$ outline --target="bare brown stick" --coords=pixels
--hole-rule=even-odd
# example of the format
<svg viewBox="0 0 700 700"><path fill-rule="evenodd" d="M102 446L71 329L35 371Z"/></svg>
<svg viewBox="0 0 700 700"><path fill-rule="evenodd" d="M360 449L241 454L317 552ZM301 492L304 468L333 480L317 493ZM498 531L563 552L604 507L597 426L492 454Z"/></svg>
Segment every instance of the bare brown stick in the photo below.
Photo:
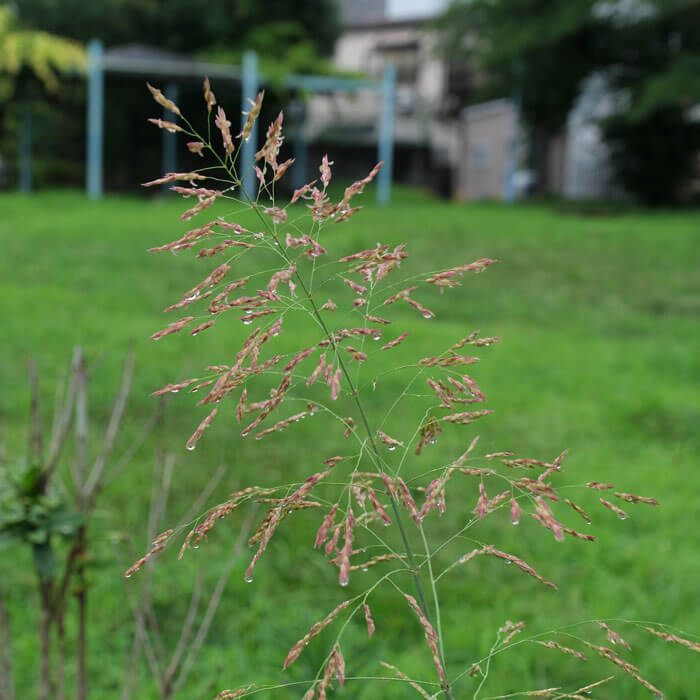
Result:
<svg viewBox="0 0 700 700"><path fill-rule="evenodd" d="M105 435L102 448L93 466L92 470L85 486L85 496L87 501L93 501L101 486L101 481L117 435L119 430L131 388L134 369L134 351L130 349L125 358L119 392L114 404L110 420Z"/></svg>
<svg viewBox="0 0 700 700"><path fill-rule="evenodd" d="M44 471L43 480L48 482L56 468L64 445L68 436L73 416L73 407L75 392L75 374L82 352L77 346L74 350L69 381L63 408L60 419L55 422L56 428L52 433L48 459Z"/></svg>
<svg viewBox="0 0 700 700"><path fill-rule="evenodd" d="M87 369L84 356L79 349L78 361L74 368L76 384L75 419L76 458L71 463L73 481L78 500L79 511L84 511L84 495L83 490L87 469L88 406L87 401Z"/></svg>
<svg viewBox="0 0 700 700"><path fill-rule="evenodd" d="M187 613L184 621L179 639L168 666L164 673L162 684L164 697L169 697L172 689L172 684L181 663L183 655L189 643L194 626L195 618L198 611L200 602L203 582L203 575L200 573L195 582Z"/></svg>
<svg viewBox="0 0 700 700"><path fill-rule="evenodd" d="M14 700L13 666L12 651L12 639L8 613L4 600L2 587L0 585L0 700Z"/></svg>
<svg viewBox="0 0 700 700"><path fill-rule="evenodd" d="M202 512L203 507L215 489L218 485L226 470L225 465L220 465L216 472L206 485L192 505L174 528L176 531L189 522L197 515Z"/></svg>
<svg viewBox="0 0 700 700"><path fill-rule="evenodd" d="M220 575L195 638L189 649L173 687L173 694L177 694L187 677L205 640L229 578L237 559L243 550L252 526L253 520L257 513L257 506L252 508L243 523L241 530L232 550L226 565Z"/></svg>
<svg viewBox="0 0 700 700"><path fill-rule="evenodd" d="M161 422L169 399L168 397L161 397L156 410L147 423L139 436L112 467L107 466L102 481L102 488L111 482L133 458Z"/></svg>
<svg viewBox="0 0 700 700"><path fill-rule="evenodd" d="M29 362L28 366L29 370L31 398L30 400L32 423L32 429L30 434L29 447L29 454L34 456L38 463L42 463L43 451L43 436L40 405L40 398L36 363L32 357Z"/></svg>
<svg viewBox="0 0 700 700"><path fill-rule="evenodd" d="M39 584L41 613L39 623L40 651L39 696L39 700L51 700L53 693L52 669L51 660L51 634L52 612L52 581L40 577Z"/></svg>

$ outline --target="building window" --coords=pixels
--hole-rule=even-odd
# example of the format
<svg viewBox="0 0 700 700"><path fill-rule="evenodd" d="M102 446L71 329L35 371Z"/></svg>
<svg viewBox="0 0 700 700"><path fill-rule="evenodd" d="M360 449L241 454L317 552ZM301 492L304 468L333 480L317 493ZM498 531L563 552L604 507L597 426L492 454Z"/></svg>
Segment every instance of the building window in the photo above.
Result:
<svg viewBox="0 0 700 700"><path fill-rule="evenodd" d="M419 61L418 60L418 42L408 42L401 44L392 44L380 45L377 50L382 64L388 63L394 65L397 73L397 83L404 85L415 85L417 78Z"/></svg>

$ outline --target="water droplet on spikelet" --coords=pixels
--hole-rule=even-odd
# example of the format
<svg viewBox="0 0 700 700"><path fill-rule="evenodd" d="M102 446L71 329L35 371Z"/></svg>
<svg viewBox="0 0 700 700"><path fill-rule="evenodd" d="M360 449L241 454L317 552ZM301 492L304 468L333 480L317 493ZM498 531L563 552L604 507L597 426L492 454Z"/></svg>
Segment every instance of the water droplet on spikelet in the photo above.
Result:
<svg viewBox="0 0 700 700"><path fill-rule="evenodd" d="M252 583L254 579L253 578L252 574L246 574L244 577L244 581L247 583Z"/></svg>
<svg viewBox="0 0 700 700"><path fill-rule="evenodd" d="M424 313L423 316L424 318L429 319L433 316L431 313Z"/></svg>
<svg viewBox="0 0 700 700"><path fill-rule="evenodd" d="M179 389L173 389L172 388L171 393L179 393Z"/></svg>
<svg viewBox="0 0 700 700"><path fill-rule="evenodd" d="M512 525L518 525L519 523L519 519L514 519L511 521Z"/></svg>
<svg viewBox="0 0 700 700"><path fill-rule="evenodd" d="M252 323L252 319L247 319L243 320L243 325L250 325Z"/></svg>
<svg viewBox="0 0 700 700"><path fill-rule="evenodd" d="M396 446L392 445L387 447L389 451L394 451L396 448Z"/></svg>
<svg viewBox="0 0 700 700"><path fill-rule="evenodd" d="M348 580L343 580L345 581L340 581L340 586L345 587L347 586L349 582Z"/></svg>
<svg viewBox="0 0 700 700"><path fill-rule="evenodd" d="M367 567L363 567L362 570L364 572L368 572L368 568Z"/></svg>
<svg viewBox="0 0 700 700"><path fill-rule="evenodd" d="M130 573L126 574L125 573L125 578L131 578L132 574Z"/></svg>
<svg viewBox="0 0 700 700"><path fill-rule="evenodd" d="M194 443L192 444L187 444L186 447L187 450L192 451L194 450L196 445Z"/></svg>

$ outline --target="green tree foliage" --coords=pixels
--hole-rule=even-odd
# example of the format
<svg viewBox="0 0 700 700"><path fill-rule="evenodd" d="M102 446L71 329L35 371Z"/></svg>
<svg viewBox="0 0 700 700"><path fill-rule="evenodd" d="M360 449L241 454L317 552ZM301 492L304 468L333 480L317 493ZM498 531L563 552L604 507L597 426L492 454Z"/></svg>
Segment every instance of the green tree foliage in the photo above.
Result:
<svg viewBox="0 0 700 700"><path fill-rule="evenodd" d="M171 51L203 54L241 52L246 49L268 49L269 38L275 38L274 52L279 57L285 57L295 45L304 44L318 56L331 52L338 28L335 4L329 0L237 0L233 2L212 2L208 0L102 0L90 3L83 0L22 0L20 13L22 18L29 25L83 41L96 37L102 39L107 46L137 43L153 45Z"/></svg>
<svg viewBox="0 0 700 700"><path fill-rule="evenodd" d="M579 0L572 2L560 0L456 0L438 22L445 39L444 49L452 59L473 62L479 77L475 98L498 96L516 91L521 94L524 113L529 120L553 129L560 128L579 91L580 83L595 67L600 48L605 42L605 24L591 12L596 0Z"/></svg>
<svg viewBox="0 0 700 700"><path fill-rule="evenodd" d="M614 163L622 183L645 202L673 201L681 192L680 183L692 173L696 127L689 110L700 101L700 5L694 0L482 0L455 0L440 22L446 51L457 59L474 61L485 87L478 96L518 92L522 97L523 113L535 128L550 130L560 128L579 93L584 79L596 71L605 75L612 89L623 97L620 108L604 129L613 150ZM686 149L672 147L659 126L679 134L679 142L688 144Z"/></svg>
<svg viewBox="0 0 700 700"><path fill-rule="evenodd" d="M48 89L55 89L58 84L57 73L82 66L84 62L84 52L77 42L57 37L44 31L33 31L19 28L16 16L6 6L0 6L0 97L8 99L14 83L7 76L16 76L24 69L29 69Z"/></svg>

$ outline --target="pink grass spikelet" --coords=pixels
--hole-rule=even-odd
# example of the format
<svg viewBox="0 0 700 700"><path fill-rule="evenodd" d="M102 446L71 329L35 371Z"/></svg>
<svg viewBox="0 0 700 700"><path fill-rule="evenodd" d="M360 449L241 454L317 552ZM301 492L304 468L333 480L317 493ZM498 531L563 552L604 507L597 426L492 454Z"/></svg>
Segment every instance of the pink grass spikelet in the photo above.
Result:
<svg viewBox="0 0 700 700"><path fill-rule="evenodd" d="M446 676L440 660L438 649L438 637L432 625L423 612L414 597L408 594L403 594L418 617L421 624L424 630L426 641L433 657L434 664L438 674L441 684L446 684Z"/></svg>
<svg viewBox="0 0 700 700"><path fill-rule="evenodd" d="M169 393L176 393L198 381L197 377L179 383L166 385L166 386L151 393L151 396L160 396Z"/></svg>
<svg viewBox="0 0 700 700"><path fill-rule="evenodd" d="M235 149L230 130L231 123L227 118L225 112L221 106L219 106L217 112L215 123L221 133L223 145L227 155L231 156Z"/></svg>
<svg viewBox="0 0 700 700"><path fill-rule="evenodd" d="M418 364L422 366L435 367L447 367L472 364L479 361L481 358L456 355L451 355L447 357L430 357L419 360Z"/></svg>
<svg viewBox="0 0 700 700"><path fill-rule="evenodd" d="M372 487L368 487L367 491L369 499L373 509L377 514L384 522L385 526L390 526L392 522L386 511L384 507L379 501L377 497L375 492Z"/></svg>
<svg viewBox="0 0 700 700"><path fill-rule="evenodd" d="M196 205L183 213L180 217L181 220L188 221L198 214L202 211L210 207L215 203L217 196L213 196L201 198Z"/></svg>
<svg viewBox="0 0 700 700"><path fill-rule="evenodd" d="M631 650L631 647L627 641L605 623L603 622L598 622L599 626L606 632L606 637L608 641L615 645L619 644L624 647L628 650Z"/></svg>
<svg viewBox="0 0 700 700"><path fill-rule="evenodd" d="M566 526L562 526L565 533L570 535L578 539L591 542L597 542L595 536L589 534L581 533L577 531Z"/></svg>
<svg viewBox="0 0 700 700"><path fill-rule="evenodd" d="M625 520L629 517L627 513L612 503L600 497L600 502L607 508L616 514L621 520Z"/></svg>
<svg viewBox="0 0 700 700"><path fill-rule="evenodd" d="M173 101L165 97L161 91L151 85L147 82L146 84L154 99L161 106L179 116L182 116L180 110Z"/></svg>
<svg viewBox="0 0 700 700"><path fill-rule="evenodd" d="M354 182L345 190L343 200L344 203L349 202L351 198L363 192L365 186L372 181L383 165L383 160L375 165L367 176L361 180Z"/></svg>
<svg viewBox="0 0 700 700"><path fill-rule="evenodd" d="M511 497L510 504L510 517L512 525L518 525L520 520L521 512L521 508L516 499Z"/></svg>
<svg viewBox="0 0 700 700"><path fill-rule="evenodd" d="M400 344L410 333L406 332L397 337L395 340L391 341L380 348L382 350L387 350L392 348Z"/></svg>
<svg viewBox="0 0 700 700"><path fill-rule="evenodd" d="M266 139L264 145L255 155L256 161L262 159L265 163L270 164L275 172L278 168L277 158L281 146L284 139L282 135L283 112L280 112L275 120L270 125L266 133Z"/></svg>
<svg viewBox="0 0 700 700"><path fill-rule="evenodd" d="M592 644L584 640L584 644L612 663L618 666L629 675L636 679L640 683L658 697L662 699L664 695L661 691L640 675L639 669L616 654L612 649Z"/></svg>
<svg viewBox="0 0 700 700"><path fill-rule="evenodd" d="M309 387L314 384L323 373L325 369L325 365L326 353L323 353L319 356L319 360L317 365L311 374L307 379L306 386Z"/></svg>
<svg viewBox="0 0 700 700"><path fill-rule="evenodd" d="M191 181L198 180L205 180L206 177L196 172L183 172L181 173L169 173L155 180L147 182L142 184L143 187L149 187L181 180Z"/></svg>
<svg viewBox="0 0 700 700"><path fill-rule="evenodd" d="M656 630L650 627L645 627L644 629L666 641L676 643L686 647L691 650L697 653L700 653L700 643L698 642L682 638L676 635Z"/></svg>
<svg viewBox="0 0 700 700"><path fill-rule="evenodd" d="M193 316L186 316L172 323L165 329L158 331L150 336L152 340L157 340L167 335L179 332L185 326L195 319Z"/></svg>
<svg viewBox="0 0 700 700"><path fill-rule="evenodd" d="M551 530L556 540L560 542L564 541L564 532L562 524L555 519L550 508L544 500L537 495L534 500L536 504L536 511L533 516L542 526Z"/></svg>
<svg viewBox="0 0 700 700"><path fill-rule="evenodd" d="M378 429L377 434L380 441L391 449L395 449L397 447L403 447L403 442L400 441L393 438L382 431Z"/></svg>
<svg viewBox="0 0 700 700"><path fill-rule="evenodd" d="M215 319L208 321L198 325L191 331L191 335L196 335L202 331L210 327L215 323Z"/></svg>
<svg viewBox="0 0 700 700"><path fill-rule="evenodd" d="M138 571L156 554L164 549L170 536L175 532L171 529L169 529L157 536L153 541L151 547L145 555L138 560L123 574L124 578L130 578L134 573Z"/></svg>
<svg viewBox="0 0 700 700"><path fill-rule="evenodd" d="M394 666L383 661L379 661L381 665L389 670L393 671L396 675L398 677L406 682L426 700L431 700L431 696L419 685L404 673Z"/></svg>
<svg viewBox="0 0 700 700"><path fill-rule="evenodd" d="M244 387L235 411L237 420L240 424L243 414L246 408L247 392L247 388Z"/></svg>
<svg viewBox="0 0 700 700"><path fill-rule="evenodd" d="M247 114L247 118L241 133L237 135L245 142L249 139L253 126L258 116L259 116L264 96L264 91L260 91L256 97L255 101L251 101L251 109Z"/></svg>
<svg viewBox="0 0 700 700"><path fill-rule="evenodd" d="M339 584L342 586L347 586L349 581L350 563L350 558L352 553L353 533L353 529L355 525L355 521L352 510L350 507L345 521L344 530L344 543L338 557L339 575Z"/></svg>
<svg viewBox="0 0 700 700"><path fill-rule="evenodd" d="M476 509L478 517L482 519L487 515L488 511L487 504L488 506L488 498L483 481L479 483L479 496Z"/></svg>
<svg viewBox="0 0 700 700"><path fill-rule="evenodd" d="M211 88L210 82L208 77L205 77L203 84L203 92L204 98L208 113L211 113L213 106L216 106L216 98Z"/></svg>
<svg viewBox="0 0 700 700"><path fill-rule="evenodd" d="M188 149L191 153L195 154L201 157L204 157L204 152L205 144L200 141L191 141L186 144Z"/></svg>
<svg viewBox="0 0 700 700"><path fill-rule="evenodd" d="M561 645L553 641L536 641L536 643L544 647L554 649L559 649L562 653L573 656L583 661L587 661L587 657L581 652Z"/></svg>
<svg viewBox="0 0 700 700"><path fill-rule="evenodd" d="M218 411L218 407L215 407L210 413L200 424L192 435L188 440L185 447L189 450L193 450L195 447L197 442L203 433L210 425L213 419Z"/></svg>
<svg viewBox="0 0 700 700"><path fill-rule="evenodd" d="M351 601L346 600L333 609L324 619L314 624L309 630L290 650L283 664L283 670L285 670L298 659L301 653L310 640L314 638L334 620L340 612L349 606Z"/></svg>
<svg viewBox="0 0 700 700"><path fill-rule="evenodd" d="M589 524L593 521L591 519L588 515L582 508L573 502L569 499L564 499L565 504L566 503L577 513Z"/></svg>
<svg viewBox="0 0 700 700"><path fill-rule="evenodd" d="M369 606L365 603L363 606L364 613L367 626L368 638L371 639L375 631L375 624L373 619L371 613Z"/></svg>
<svg viewBox="0 0 700 700"><path fill-rule="evenodd" d="M463 564L480 555L490 555L495 556L505 561L515 565L528 575L536 579L548 587L557 590L557 586L553 582L549 581L538 574L535 569L517 556L501 551L491 545L487 545L479 549L475 549L462 557L456 562L457 566Z"/></svg>
<svg viewBox="0 0 700 700"><path fill-rule="evenodd" d="M609 484L593 481L595 482L590 482L586 483L587 487L597 490L606 490L615 488L615 484Z"/></svg>
<svg viewBox="0 0 700 700"><path fill-rule="evenodd" d="M311 347L303 350L297 353L284 368L284 371L289 371L313 353L316 347Z"/></svg>
<svg viewBox="0 0 700 700"><path fill-rule="evenodd" d="M287 221L288 215L286 210L279 208L281 207L269 207L264 209L264 213L269 216L275 224L284 223Z"/></svg>
<svg viewBox="0 0 700 700"><path fill-rule="evenodd" d="M365 362L367 359L367 354L350 346L346 346L345 349L352 357L355 360L359 362Z"/></svg>
<svg viewBox="0 0 700 700"><path fill-rule="evenodd" d="M330 182L331 178L331 171L330 166L334 164L333 162L328 160L327 154L323 156L321 164L319 168L321 175L321 181L325 189Z"/></svg>
<svg viewBox="0 0 700 700"><path fill-rule="evenodd" d="M233 700L237 698L241 697L245 695L255 688L255 684L251 684L247 686L236 690L231 690L229 689L221 691L215 698L214 700Z"/></svg>
<svg viewBox="0 0 700 700"><path fill-rule="evenodd" d="M314 544L314 549L320 548L327 540L329 528L333 525L335 517L338 507L338 503L335 503L331 508L324 518L317 532Z"/></svg>
<svg viewBox="0 0 700 700"><path fill-rule="evenodd" d="M343 282L351 288L355 292L360 295L364 295L367 291L367 287L366 287L346 278L343 278Z"/></svg>
<svg viewBox="0 0 700 700"><path fill-rule="evenodd" d="M400 477L396 477L396 484L398 484L398 491L402 505L406 508L414 522L419 526L421 521L421 520L416 503L411 493L403 479Z"/></svg>
<svg viewBox="0 0 700 700"><path fill-rule="evenodd" d="M275 174L272 180L273 183L281 179L285 173L289 168L295 162L295 158L291 158L280 164L279 165Z"/></svg>
<svg viewBox="0 0 700 700"><path fill-rule="evenodd" d="M184 130L180 126L172 122L161 120L163 119L149 118L148 121L154 124L160 128L172 133L182 132Z"/></svg>
<svg viewBox="0 0 700 700"><path fill-rule="evenodd" d="M334 374L330 382L331 394L331 400L337 400L339 396L340 392L341 369L337 369Z"/></svg>
<svg viewBox="0 0 700 700"><path fill-rule="evenodd" d="M518 634L524 629L525 625L522 621L514 623L508 619L505 624L498 630L499 634L505 634L506 636L501 640L501 644L505 646Z"/></svg>
<svg viewBox="0 0 700 700"><path fill-rule="evenodd" d="M630 503L642 503L653 506L657 506L660 504L656 499L648 497L644 497L632 494L626 493L615 492L615 496Z"/></svg>

